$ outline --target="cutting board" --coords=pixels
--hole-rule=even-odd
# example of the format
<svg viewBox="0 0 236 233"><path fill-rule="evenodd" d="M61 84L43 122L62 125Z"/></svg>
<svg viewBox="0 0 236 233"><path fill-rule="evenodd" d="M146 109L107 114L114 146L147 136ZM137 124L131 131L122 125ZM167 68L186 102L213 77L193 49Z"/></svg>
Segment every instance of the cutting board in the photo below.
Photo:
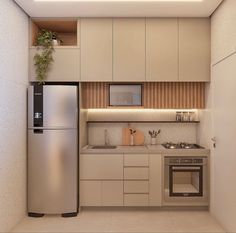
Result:
<svg viewBox="0 0 236 233"><path fill-rule="evenodd" d="M139 130L136 130L136 132L134 136L134 144L135 146L144 145L145 138L143 132ZM123 128L122 131L122 145L128 145L126 146L130 145L131 138L131 134L129 128Z"/></svg>

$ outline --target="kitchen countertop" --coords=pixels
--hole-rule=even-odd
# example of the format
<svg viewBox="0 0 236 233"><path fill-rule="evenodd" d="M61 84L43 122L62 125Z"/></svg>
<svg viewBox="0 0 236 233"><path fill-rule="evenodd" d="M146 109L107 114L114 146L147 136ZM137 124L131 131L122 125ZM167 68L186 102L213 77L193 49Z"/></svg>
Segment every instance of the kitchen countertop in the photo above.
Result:
<svg viewBox="0 0 236 233"><path fill-rule="evenodd" d="M195 156L205 156L210 154L210 150L208 149L167 149L165 148L161 145L156 145L136 146L117 146L117 148L113 149L92 149L90 145L87 145L80 150L81 154L149 154L163 154L177 156L190 156L188 155Z"/></svg>

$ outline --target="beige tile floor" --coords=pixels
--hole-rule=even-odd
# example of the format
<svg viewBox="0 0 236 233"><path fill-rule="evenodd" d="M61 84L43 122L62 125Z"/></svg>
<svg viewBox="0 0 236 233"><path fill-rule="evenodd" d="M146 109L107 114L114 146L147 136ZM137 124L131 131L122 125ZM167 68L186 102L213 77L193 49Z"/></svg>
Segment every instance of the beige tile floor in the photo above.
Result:
<svg viewBox="0 0 236 233"><path fill-rule="evenodd" d="M77 217L71 218L62 218L59 216L48 216L41 218L31 218L27 217L13 229L13 232L35 233L42 232L87 232L95 232L99 233L106 232L131 232L135 233L162 232L167 232L171 233L175 232L198 233L196 232L206 233L210 232L212 233L225 232L221 226L215 221L207 211L176 211L158 210L130 209L126 210L118 209L114 210L108 209L84 209Z"/></svg>

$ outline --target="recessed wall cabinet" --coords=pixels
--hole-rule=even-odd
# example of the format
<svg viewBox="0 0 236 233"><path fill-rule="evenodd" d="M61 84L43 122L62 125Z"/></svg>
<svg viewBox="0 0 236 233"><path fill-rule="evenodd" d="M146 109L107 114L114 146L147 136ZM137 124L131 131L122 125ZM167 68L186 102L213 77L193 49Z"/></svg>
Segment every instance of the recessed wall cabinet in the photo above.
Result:
<svg viewBox="0 0 236 233"><path fill-rule="evenodd" d="M179 54L178 47L178 19L171 19L151 18L147 18L146 21L146 81L178 81L178 52Z"/></svg>
<svg viewBox="0 0 236 233"><path fill-rule="evenodd" d="M113 23L111 18L82 18L81 21L81 81L112 81L112 23Z"/></svg>
<svg viewBox="0 0 236 233"><path fill-rule="evenodd" d="M132 81L145 81L145 18L114 18L113 21L113 81L129 82Z"/></svg>
<svg viewBox="0 0 236 233"><path fill-rule="evenodd" d="M206 82L210 81L210 47L211 49L210 40L210 32L211 34L210 25L210 18L193 18L191 19L179 19L179 81L189 81Z"/></svg>
<svg viewBox="0 0 236 233"><path fill-rule="evenodd" d="M57 19L53 20L49 19L32 19L30 25L30 38L31 46L29 52L29 58L30 56L29 64L29 81L36 81L36 78L34 62L34 55L38 52L35 46L36 42L37 35L40 30L44 29L53 31L57 33L59 37L63 42L60 46L55 46L55 51L53 55L54 61L49 70L47 79L46 81L56 82L59 81L69 82L74 81L80 81L80 59L79 26L79 21L76 19L73 20L69 19Z"/></svg>

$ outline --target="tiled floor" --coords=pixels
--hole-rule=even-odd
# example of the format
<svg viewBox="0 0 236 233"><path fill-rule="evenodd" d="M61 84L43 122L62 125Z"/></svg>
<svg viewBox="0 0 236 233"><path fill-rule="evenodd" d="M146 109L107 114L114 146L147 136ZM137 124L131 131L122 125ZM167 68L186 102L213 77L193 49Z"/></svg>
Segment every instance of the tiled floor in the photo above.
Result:
<svg viewBox="0 0 236 233"><path fill-rule="evenodd" d="M26 217L20 224L16 226L13 232L26 232L30 233L43 232L97 232L133 232L137 233L160 232L178 232L195 233L199 232L206 233L210 232L215 233L224 231L221 227L211 216L207 211L181 211L147 210L137 210L129 209L131 210L87 209L81 212L76 218L63 218L56 216L48 216L41 218L30 218Z"/></svg>

